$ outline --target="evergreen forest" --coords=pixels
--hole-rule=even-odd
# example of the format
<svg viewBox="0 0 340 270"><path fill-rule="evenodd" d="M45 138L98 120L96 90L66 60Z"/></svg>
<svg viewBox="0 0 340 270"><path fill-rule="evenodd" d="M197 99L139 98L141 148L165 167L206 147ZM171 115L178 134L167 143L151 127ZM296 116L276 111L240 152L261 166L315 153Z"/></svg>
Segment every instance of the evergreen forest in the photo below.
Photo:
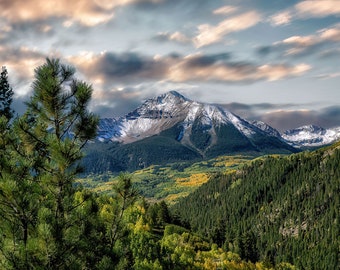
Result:
<svg viewBox="0 0 340 270"><path fill-rule="evenodd" d="M172 269L325 269L337 269L339 265L339 236L340 144L312 152L305 152L284 157L278 156L261 157L251 161L246 161L235 170L224 172L220 170L189 195L170 206L163 200L147 200L139 190L131 174L121 172L115 182L110 183L110 192L102 193L83 186L77 179L84 170L81 163L86 144L95 138L99 118L88 110L93 90L91 85L76 78L74 68L63 64L57 59L47 59L44 64L36 68L31 99L26 103L27 109L23 115L17 117L11 107L14 92L8 82L7 68L2 68L0 82L0 269Z"/></svg>
<svg viewBox="0 0 340 270"><path fill-rule="evenodd" d="M340 195L340 143L330 147L310 152L304 152L284 157L276 156L255 159L250 163L243 165L242 169L232 173L218 175L203 185L191 194L172 207L172 211L180 217L181 221L194 231L216 243L224 249L239 253L242 258L255 262L260 259L274 265L283 261L294 264L298 269L338 269L340 262L339 252L340 242L340 228L339 223Z"/></svg>

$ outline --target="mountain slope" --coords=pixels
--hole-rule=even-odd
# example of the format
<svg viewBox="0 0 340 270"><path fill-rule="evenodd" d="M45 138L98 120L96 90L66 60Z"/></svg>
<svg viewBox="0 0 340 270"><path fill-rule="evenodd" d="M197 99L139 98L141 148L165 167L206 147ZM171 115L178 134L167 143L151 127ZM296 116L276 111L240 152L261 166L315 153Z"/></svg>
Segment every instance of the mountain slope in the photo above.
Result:
<svg viewBox="0 0 340 270"><path fill-rule="evenodd" d="M300 269L338 269L339 265L340 225L339 227L340 191L339 181L340 177L340 142L335 145L312 152L305 152L285 157L278 157L260 158L245 166L237 172L215 177L173 207L172 211L182 218L182 222L195 230L232 250L241 249L241 253L250 250L242 250L241 240L245 238L251 242L253 254L273 262L287 261L292 263Z"/></svg>
<svg viewBox="0 0 340 270"><path fill-rule="evenodd" d="M104 164L112 163L110 170L117 172L117 168L131 170L143 168L152 164L160 164L173 161L211 158L219 155L243 153L250 153L257 155L272 153L287 153L296 152L296 149L276 137L268 135L265 131L228 111L217 106L191 101L175 91L171 91L165 94L147 100L139 107L124 117L117 119L101 119L99 127L97 142L116 142L115 147L108 144L108 150L112 159ZM96 146L91 145L87 148L89 154L86 158L87 169L98 162L91 162L90 157L95 157L91 151L96 151ZM113 164L119 164L116 169Z"/></svg>
<svg viewBox="0 0 340 270"><path fill-rule="evenodd" d="M265 132L270 135L276 137L280 139L282 139L281 134L277 130L265 123L261 121L255 120L250 122L252 124Z"/></svg>

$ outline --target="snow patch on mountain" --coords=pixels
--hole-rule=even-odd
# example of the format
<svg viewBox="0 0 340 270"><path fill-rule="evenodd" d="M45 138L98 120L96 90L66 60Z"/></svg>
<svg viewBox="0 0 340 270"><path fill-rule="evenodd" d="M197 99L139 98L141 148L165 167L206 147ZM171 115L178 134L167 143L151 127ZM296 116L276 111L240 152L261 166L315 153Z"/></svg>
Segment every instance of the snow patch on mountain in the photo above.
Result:
<svg viewBox="0 0 340 270"><path fill-rule="evenodd" d="M312 147L318 147L336 142L336 141L340 140L340 127L335 128L325 129L321 127L313 125L307 125L298 128L285 131L282 135L283 139L288 143L293 146L301 148Z"/></svg>

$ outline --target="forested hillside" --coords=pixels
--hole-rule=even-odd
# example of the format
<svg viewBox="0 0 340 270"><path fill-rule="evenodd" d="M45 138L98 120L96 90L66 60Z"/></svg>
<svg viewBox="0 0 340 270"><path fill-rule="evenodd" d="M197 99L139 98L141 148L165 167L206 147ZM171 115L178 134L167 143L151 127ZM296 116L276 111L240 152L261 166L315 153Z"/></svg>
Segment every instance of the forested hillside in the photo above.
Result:
<svg viewBox="0 0 340 270"><path fill-rule="evenodd" d="M261 259L273 264L283 261L291 262L300 269L339 269L340 228L339 223L340 195L340 143L331 147L312 152L305 152L285 157L273 157L259 158L246 165L240 170L236 172L217 176L212 180L203 185L193 193L172 207L172 211L178 215L183 223L187 223L192 230L231 251L237 251L243 259L254 261Z"/></svg>

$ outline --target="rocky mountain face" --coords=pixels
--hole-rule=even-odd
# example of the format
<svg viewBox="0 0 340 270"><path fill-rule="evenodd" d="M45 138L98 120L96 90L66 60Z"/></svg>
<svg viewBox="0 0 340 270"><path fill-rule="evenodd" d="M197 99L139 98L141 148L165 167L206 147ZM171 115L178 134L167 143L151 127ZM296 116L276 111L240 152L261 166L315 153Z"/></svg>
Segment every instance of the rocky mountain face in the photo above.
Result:
<svg viewBox="0 0 340 270"><path fill-rule="evenodd" d="M159 164L184 160L211 158L221 155L249 153L255 154L284 153L290 153L298 151L280 138L271 134L267 130L263 130L259 127L218 106L196 102L186 98L174 90L157 97L146 100L142 105L125 116L117 119L102 119L99 124L97 144L88 146L87 165L101 167L104 163L106 169L118 168L122 170L127 169L131 170L145 167L154 164ZM105 154L100 154L98 149Z"/></svg>
<svg viewBox="0 0 340 270"><path fill-rule="evenodd" d="M253 120L255 121L251 121L250 123L255 126L262 130L268 134L275 137L282 139L280 132L267 124L261 121Z"/></svg>

